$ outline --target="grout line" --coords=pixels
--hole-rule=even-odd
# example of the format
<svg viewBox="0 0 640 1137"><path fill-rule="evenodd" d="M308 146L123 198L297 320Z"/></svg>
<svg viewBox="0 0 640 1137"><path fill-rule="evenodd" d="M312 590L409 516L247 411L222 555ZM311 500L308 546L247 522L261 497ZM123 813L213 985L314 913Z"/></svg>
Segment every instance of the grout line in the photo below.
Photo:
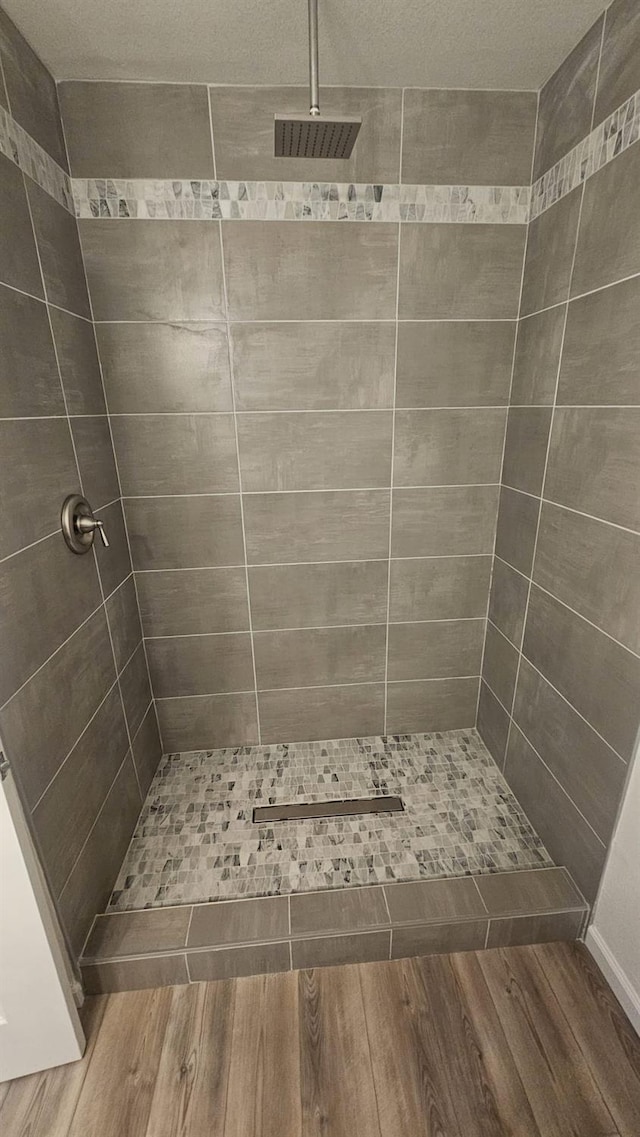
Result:
<svg viewBox="0 0 640 1137"><path fill-rule="evenodd" d="M248 565L249 569L262 569L302 567L313 566L328 566L340 564L359 564L386 563L387 557L368 557L318 561L280 562L253 562ZM230 564L228 565L204 565L172 567L166 567L151 569L134 569L134 574L142 574L176 572L225 571L231 569L244 569L244 564ZM490 559L491 555L488 551L481 553L467 553L433 554L421 556L397 556L390 558L395 561L417 561L473 559L479 558Z"/></svg>
<svg viewBox="0 0 640 1137"><path fill-rule="evenodd" d="M6 555L0 559L0 564L3 564L24 552L35 547L40 544L60 534L60 528L58 527L57 529L9 554Z"/></svg>
<svg viewBox="0 0 640 1137"><path fill-rule="evenodd" d="M478 895L487 916L490 916L489 910L483 897L478 885L477 878L474 874L470 877L474 884Z"/></svg>
<svg viewBox="0 0 640 1137"><path fill-rule="evenodd" d="M393 379L393 392L391 432L391 449L389 511L389 524L387 570L387 595L385 649L384 689L383 732L387 734L389 649L390 644L389 627L389 622L391 599L391 559L393 535L393 494L395 450L398 353L399 329L398 325L401 263L401 225L398 223L397 238L396 295L395 306L394 374ZM400 153L400 163L402 160L402 138L404 95L403 90L402 99Z"/></svg>
<svg viewBox="0 0 640 1137"><path fill-rule="evenodd" d="M128 750L105 794L104 798L88 833L58 894L58 901L60 901L72 875L81 858L86 847L101 816L107 801L130 755L133 764L133 757L130 750Z"/></svg>
<svg viewBox="0 0 640 1137"><path fill-rule="evenodd" d="M392 491L427 489L498 488L501 482L447 483L434 483L428 484L360 486L290 489L216 491L193 493L125 494L122 500L160 500L182 498L256 497L310 494L359 493L371 493L388 494Z"/></svg>
<svg viewBox="0 0 640 1137"><path fill-rule="evenodd" d="M186 932L184 946L185 953L188 947L189 937L193 920L195 908L192 904L190 910Z"/></svg>
<svg viewBox="0 0 640 1137"><path fill-rule="evenodd" d="M484 945L484 950L487 950L491 925L491 919L489 918L487 922L487 928L485 936Z"/></svg>
<svg viewBox="0 0 640 1137"><path fill-rule="evenodd" d="M375 686L382 687L385 681L381 678L371 680L351 681L329 684L309 684L297 687L258 688L258 694L283 692L336 689L347 687ZM234 696L254 693L253 689L211 692L192 693L184 695L164 695L157 698L157 702L173 701L181 699L216 698ZM443 676L394 680L388 680L389 686L396 686L408 683L427 683L448 682L471 679L476 680L480 679L479 674L467 675ZM260 745L255 742L249 745ZM473 727L459 729L474 729Z"/></svg>
<svg viewBox="0 0 640 1137"><path fill-rule="evenodd" d="M363 621L355 623L310 626L306 625L293 625L285 627L254 628L253 636L305 631L325 631L350 628L362 629L373 627L387 627L387 621ZM249 629L246 627L223 631L145 635L146 641L174 639L186 639L233 636L241 636L249 634ZM483 615L472 617L448 617L442 618L389 621L389 626L412 626L416 624L437 624L482 622L487 618Z"/></svg>
<svg viewBox="0 0 640 1137"><path fill-rule="evenodd" d="M533 494L527 491L518 488L503 484L502 488L531 499L543 504L548 504L560 509L585 517L590 520L630 533L636 536L640 535L640 530L636 530L609 520L603 517L590 514L561 502L556 501L547 497ZM562 405L555 409L565 410ZM618 409L615 406L607 409ZM549 434L549 440L551 437L551 428ZM635 406L630 409L637 410Z"/></svg>

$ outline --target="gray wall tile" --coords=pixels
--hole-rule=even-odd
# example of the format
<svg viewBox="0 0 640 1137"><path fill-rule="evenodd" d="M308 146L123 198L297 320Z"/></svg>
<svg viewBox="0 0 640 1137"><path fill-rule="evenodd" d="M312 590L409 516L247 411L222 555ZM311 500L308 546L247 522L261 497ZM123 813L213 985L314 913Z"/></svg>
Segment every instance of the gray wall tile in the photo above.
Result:
<svg viewBox="0 0 640 1137"><path fill-rule="evenodd" d="M508 711L511 707L515 686L518 661L518 652L508 640L488 620L482 668L483 678L502 704Z"/></svg>
<svg viewBox="0 0 640 1137"><path fill-rule="evenodd" d="M164 748L166 753L258 743L258 737L255 694L251 692L245 694L196 696L188 698L160 699L156 704Z"/></svg>
<svg viewBox="0 0 640 1137"><path fill-rule="evenodd" d="M406 557L438 555L459 555L492 552L497 512L498 488L493 486L455 487L393 490L392 557Z"/></svg>
<svg viewBox="0 0 640 1137"><path fill-rule="evenodd" d="M145 654L144 645L141 643L122 673L121 680L121 687L126 717L131 736L134 736L142 723L152 698Z"/></svg>
<svg viewBox="0 0 640 1137"><path fill-rule="evenodd" d="M250 636L246 633L218 635L183 635L162 639L149 639L146 643L151 679L155 696L159 698L253 690L254 683Z"/></svg>
<svg viewBox="0 0 640 1137"><path fill-rule="evenodd" d="M545 503L542 508L534 574L537 583L635 652L640 653L640 535L607 525L579 514Z"/></svg>
<svg viewBox="0 0 640 1137"><path fill-rule="evenodd" d="M163 636L241 631L249 628L246 579L244 567L231 568L161 571L137 573L136 580L142 620L146 636ZM256 624L255 611L253 619Z"/></svg>
<svg viewBox="0 0 640 1137"><path fill-rule="evenodd" d="M313 936L318 934L355 932L388 926L390 921L382 887L365 887L294 895L290 897L291 911L291 936Z"/></svg>
<svg viewBox="0 0 640 1137"><path fill-rule="evenodd" d="M524 658L521 667L514 709L514 718L524 735L603 842L608 842L611 835L627 772L627 766Z"/></svg>
<svg viewBox="0 0 640 1137"><path fill-rule="evenodd" d="M491 920L487 942L487 948L562 941L573 941L580 937L585 912L573 912L519 917Z"/></svg>
<svg viewBox="0 0 640 1137"><path fill-rule="evenodd" d="M142 794L146 796L162 756L162 746L159 734L155 705L151 705L148 710L142 723L132 741L137 778Z"/></svg>
<svg viewBox="0 0 640 1137"><path fill-rule="evenodd" d="M357 143L350 160L286 159L274 158L274 114L307 113L310 93L306 87L229 87L210 87L211 108L216 158L217 177L227 179L362 182L397 182L400 162L401 88L324 87L322 93L322 114L358 115L363 119Z"/></svg>
<svg viewBox="0 0 640 1137"><path fill-rule="evenodd" d="M206 87L180 83L88 82L62 82L58 88L72 176L84 178L210 178L214 176L212 147Z"/></svg>
<svg viewBox="0 0 640 1137"><path fill-rule="evenodd" d="M232 407L227 336L223 325L194 322L186 324L174 323L123 323L99 324L96 329L107 397L111 414L230 411Z"/></svg>
<svg viewBox="0 0 640 1137"><path fill-rule="evenodd" d="M238 565L244 562L244 552L239 497L235 496L212 497L128 499L125 504L126 515L134 568L138 570L207 567L222 565ZM198 534L197 540L193 539L194 533Z"/></svg>
<svg viewBox="0 0 640 1137"><path fill-rule="evenodd" d="M532 585L523 650L528 659L625 759L630 757L638 726L638 695L640 691L640 660L556 600Z"/></svg>
<svg viewBox="0 0 640 1137"><path fill-rule="evenodd" d="M70 420L73 439L85 497L90 501L92 508L96 510L120 497L120 490L113 452L109 422L106 416L84 416Z"/></svg>
<svg viewBox="0 0 640 1137"><path fill-rule="evenodd" d="M247 495L244 499L244 510L248 559L250 563L270 563L385 558L388 554L389 492L381 490L347 492L329 491L310 494L300 493Z"/></svg>
<svg viewBox="0 0 640 1137"><path fill-rule="evenodd" d="M94 329L90 321L55 308L50 308L49 312L69 415L105 414L105 404L100 366L97 354Z"/></svg>
<svg viewBox="0 0 640 1137"><path fill-rule="evenodd" d="M90 317L90 311L76 220L62 206L28 178L26 184L48 301L84 317Z"/></svg>
<svg viewBox="0 0 640 1137"><path fill-rule="evenodd" d="M189 980L184 953L144 958L83 965L81 971L83 984L86 994L94 995L186 984Z"/></svg>
<svg viewBox="0 0 640 1137"><path fill-rule="evenodd" d="M234 320L295 319L352 319L359 320L393 318L395 314L396 273L398 226L388 223L340 226L309 222L297 225L284 222L243 222L226 222L224 229L224 252L230 317Z"/></svg>
<svg viewBox="0 0 640 1137"><path fill-rule="evenodd" d="M606 850L557 782L547 770L516 726L512 728L505 767L505 775L510 786L555 861L566 866L587 900L593 902L604 863Z"/></svg>
<svg viewBox="0 0 640 1137"><path fill-rule="evenodd" d="M486 916L485 908L473 880L469 878L451 878L453 879L393 884L386 886L385 891L392 924L423 924L448 920Z"/></svg>
<svg viewBox="0 0 640 1137"><path fill-rule="evenodd" d="M640 152L636 146L632 146L586 181L571 292L574 296L630 276L640 271L640 217L638 213L636 188L640 178Z"/></svg>
<svg viewBox="0 0 640 1137"><path fill-rule="evenodd" d="M570 907L584 908L584 901L564 867L479 875L476 879L477 887L491 917L548 912Z"/></svg>
<svg viewBox="0 0 640 1137"><path fill-rule="evenodd" d="M528 597L529 581L505 562L496 557L494 561L489 607L489 618L496 626L516 647L520 647L523 632L525 611Z"/></svg>
<svg viewBox="0 0 640 1137"><path fill-rule="evenodd" d="M45 304L6 287L0 286L0 366L4 378L0 395L0 417L22 417L32 415L59 415L65 413L63 394L59 379L54 348Z"/></svg>
<svg viewBox="0 0 640 1137"><path fill-rule="evenodd" d="M389 959L390 934L387 930L349 935L292 941L292 960L294 971L325 966L336 966L354 963L362 963Z"/></svg>
<svg viewBox="0 0 640 1137"><path fill-rule="evenodd" d="M565 316L564 306L558 306L519 320L518 327L511 394L511 405L553 404L561 351Z"/></svg>
<svg viewBox="0 0 640 1137"><path fill-rule="evenodd" d="M392 937L392 949L391 958L395 959L463 951L475 951L484 949L487 930L487 920L473 920L469 921L419 927L394 929Z"/></svg>
<svg viewBox="0 0 640 1137"><path fill-rule="evenodd" d="M96 515L103 523L110 544L108 548L104 548L99 538L94 543L94 552L97 562L103 590L106 597L110 595L126 578L131 572L131 563L122 504L120 499L107 507L96 509Z"/></svg>
<svg viewBox="0 0 640 1137"><path fill-rule="evenodd" d="M194 907L188 935L188 948L207 947L287 939L289 931L288 896L279 896L200 905Z"/></svg>
<svg viewBox="0 0 640 1137"><path fill-rule="evenodd" d="M636 278L572 301L569 307L559 380L557 399L558 404L619 404L626 405L640 403L640 379L637 362L640 352L640 278Z"/></svg>
<svg viewBox="0 0 640 1137"><path fill-rule="evenodd" d="M287 410L384 408L392 406L395 347L395 325L391 322L318 323L300 321L291 323L232 324L231 332L237 410Z"/></svg>
<svg viewBox="0 0 640 1137"><path fill-rule="evenodd" d="M395 414L394 486L445 485L499 482L506 417L505 409L399 410Z"/></svg>
<svg viewBox="0 0 640 1137"><path fill-rule="evenodd" d="M598 123L630 97L640 86L640 13L634 0L615 0L607 10L605 18L605 28L597 91L595 122Z"/></svg>
<svg viewBox="0 0 640 1137"><path fill-rule="evenodd" d="M249 571L249 584L251 600L252 624L254 629L316 627L329 625L378 623L387 621L387 563L383 561L252 567Z"/></svg>
<svg viewBox="0 0 640 1137"><path fill-rule="evenodd" d="M496 555L526 575L530 575L532 564L540 504L539 500L519 492L503 487L500 493L500 502L497 525L495 551Z"/></svg>
<svg viewBox="0 0 640 1137"><path fill-rule="evenodd" d="M590 132L595 99L603 20L602 15L593 25L542 88L539 101L534 168L534 179L539 177L558 161Z"/></svg>
<svg viewBox="0 0 640 1137"><path fill-rule="evenodd" d="M545 495L553 501L631 528L640 529L640 495L637 491L637 475L640 459L640 409L558 408L554 415L545 488Z"/></svg>
<svg viewBox="0 0 640 1137"><path fill-rule="evenodd" d="M0 53L5 84L13 116L19 123L60 166L67 168L65 149L60 120L55 82L44 65L3 10L0 14Z"/></svg>
<svg viewBox="0 0 640 1137"><path fill-rule="evenodd" d="M534 91L426 90L408 88L405 92L403 134L402 181L415 184L528 185L530 180L537 100Z"/></svg>
<svg viewBox="0 0 640 1137"><path fill-rule="evenodd" d="M384 720L384 685L380 683L340 687L308 688L297 691L280 691L262 692L259 696L260 718L263 743L331 738L345 738L382 733Z"/></svg>
<svg viewBox="0 0 640 1137"><path fill-rule="evenodd" d="M65 497L80 490L68 421L62 418L54 419L0 420L0 482L3 488L3 499L0 508L0 556L6 556L56 531L60 523L60 510Z"/></svg>
<svg viewBox="0 0 640 1137"><path fill-rule="evenodd" d="M525 239L525 227L517 225L457 224L417 224L403 226L400 261L399 315L401 319L458 319L469 320L484 318L507 319L516 317Z"/></svg>
<svg viewBox="0 0 640 1137"><path fill-rule="evenodd" d="M3 224L0 230L0 274L3 282L39 297L44 296L40 271L22 173L10 159L0 153L0 195L3 205Z"/></svg>
<svg viewBox="0 0 640 1137"><path fill-rule="evenodd" d="M211 981L249 975L257 975L290 970L289 947L288 942L283 942L235 948L190 952L188 958L189 973L192 982Z"/></svg>
<svg viewBox="0 0 640 1137"><path fill-rule="evenodd" d="M392 411L341 412L312 412L264 414L244 414L238 417L238 440L243 491L297 490L389 486L391 477Z"/></svg>
<svg viewBox="0 0 640 1137"><path fill-rule="evenodd" d="M521 303L521 314L526 315L568 299L580 208L582 190L579 186L535 219L529 225Z"/></svg>
<svg viewBox="0 0 640 1137"><path fill-rule="evenodd" d="M369 626L254 632L254 646L258 688L262 690L378 681L385 681L385 667L386 627L382 624Z"/></svg>
<svg viewBox="0 0 640 1137"><path fill-rule="evenodd" d="M153 415L117 416L112 419L112 430L123 492L124 496L157 496L177 494L236 493L239 488L235 429L233 416L225 414L171 415Z"/></svg>
<svg viewBox="0 0 640 1137"><path fill-rule="evenodd" d="M391 561L390 606L390 621L433 620L479 617L485 617L491 566L491 559L487 556L463 556Z"/></svg>
<svg viewBox="0 0 640 1137"><path fill-rule="evenodd" d="M509 717L507 713L484 682L481 682L476 725L480 735L491 755L502 769L506 749L509 727Z"/></svg>
<svg viewBox="0 0 640 1137"><path fill-rule="evenodd" d="M541 494L547 451L552 411L547 407L516 407L509 410L503 463L502 480L505 485L535 495Z"/></svg>
<svg viewBox="0 0 640 1137"><path fill-rule="evenodd" d="M114 648L117 669L120 672L131 656L141 640L142 636L134 579L132 574L122 584L109 598L106 604L106 612Z"/></svg>
<svg viewBox="0 0 640 1137"><path fill-rule="evenodd" d="M388 667L388 681L466 676L479 674L480 670L484 632L484 619L440 621L434 623L392 624L389 628Z"/></svg>
<svg viewBox="0 0 640 1137"><path fill-rule="evenodd" d="M155 951L170 951L186 946L187 932L192 911L188 904L176 907L142 911L118 912L98 916L90 934L83 955L83 959L106 959Z"/></svg>
<svg viewBox="0 0 640 1137"><path fill-rule="evenodd" d="M402 407L500 406L508 403L515 329L513 321L410 322L398 324L398 347L396 405Z"/></svg>
<svg viewBox="0 0 640 1137"><path fill-rule="evenodd" d="M218 226L208 221L194 221L179 225L167 220L129 220L118 222L111 220L92 219L78 222L95 320L189 320L202 321L224 319L220 242Z"/></svg>
<svg viewBox="0 0 640 1137"><path fill-rule="evenodd" d="M429 732L470 727L475 723L478 688L478 678L463 678L391 683L388 688L387 703L387 733Z"/></svg>

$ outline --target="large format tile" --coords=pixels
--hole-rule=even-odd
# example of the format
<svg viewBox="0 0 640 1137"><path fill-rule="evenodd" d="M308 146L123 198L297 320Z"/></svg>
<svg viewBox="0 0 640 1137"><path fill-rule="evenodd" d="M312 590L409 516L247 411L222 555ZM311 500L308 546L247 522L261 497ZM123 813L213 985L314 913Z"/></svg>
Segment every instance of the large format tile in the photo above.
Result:
<svg viewBox="0 0 640 1137"><path fill-rule="evenodd" d="M627 767L610 748L524 658L522 662L513 714L521 731L603 842L607 843L611 835L627 773Z"/></svg>
<svg viewBox="0 0 640 1137"><path fill-rule="evenodd" d="M411 410L395 412L394 486L447 485L483 483L495 483L499 482L505 426L506 411L500 408Z"/></svg>
<svg viewBox="0 0 640 1137"><path fill-rule="evenodd" d="M200 321L225 319L219 227L205 220L179 224L169 220L132 220L92 219L79 222L85 264L95 319L99 321L123 320L144 321L153 320Z"/></svg>
<svg viewBox="0 0 640 1137"><path fill-rule="evenodd" d="M558 408L554 415L544 496L555 502L633 529L640 529L640 497L637 480L640 463L640 408Z"/></svg>
<svg viewBox="0 0 640 1137"><path fill-rule="evenodd" d="M494 760L502 770L509 730L510 720L507 713L485 682L481 680L476 725L479 734Z"/></svg>
<svg viewBox="0 0 640 1137"><path fill-rule="evenodd" d="M284 897L268 897L235 902L198 905L194 908L189 930L187 943L189 948L208 947L285 939L289 932L288 899Z"/></svg>
<svg viewBox="0 0 640 1137"><path fill-rule="evenodd" d="M484 919L395 929L392 936L392 947L391 958L396 959L445 953L483 950L486 940L488 920Z"/></svg>
<svg viewBox="0 0 640 1137"><path fill-rule="evenodd" d="M130 735L132 739L142 724L152 699L144 645L141 643L127 664L120 677L120 684L126 717Z"/></svg>
<svg viewBox="0 0 640 1137"><path fill-rule="evenodd" d="M573 512L545 503L542 509L533 578L541 586L635 652L640 652L640 536Z"/></svg>
<svg viewBox="0 0 640 1137"><path fill-rule="evenodd" d="M3 376L3 388L0 394L0 417L17 417L65 414L64 401L48 319L46 306L37 300L6 287L0 286L0 366Z"/></svg>
<svg viewBox="0 0 640 1137"><path fill-rule="evenodd" d="M162 757L163 750L158 728L156 707L153 703L148 709L142 723L132 741L136 774L142 795L146 796L152 781Z"/></svg>
<svg viewBox="0 0 640 1137"><path fill-rule="evenodd" d="M28 178L26 183L46 292L49 301L76 314L87 318L91 317L76 219L53 198Z"/></svg>
<svg viewBox="0 0 640 1137"><path fill-rule="evenodd" d="M519 649L523 633L525 612L528 596L529 582L525 577L499 558L495 556L494 561L489 607L489 620Z"/></svg>
<svg viewBox="0 0 640 1137"><path fill-rule="evenodd" d="M535 495L540 495L542 488L552 414L551 407L512 407L509 411L507 424L502 475L502 483L510 487Z"/></svg>
<svg viewBox="0 0 640 1137"><path fill-rule="evenodd" d="M449 557L443 556L421 559L395 560L391 561L390 604L389 617L391 621L434 620L460 619L485 616L491 568L490 556Z"/></svg>
<svg viewBox="0 0 640 1137"><path fill-rule="evenodd" d="M274 114L307 114L310 95L306 87L283 86L235 87L210 87L211 109L218 178L227 179L359 182L397 182L400 163L400 126L402 93L400 88L368 87L323 87L321 100L323 115L353 115L363 118L357 144L349 160L274 158Z"/></svg>
<svg viewBox="0 0 640 1137"><path fill-rule="evenodd" d="M291 900L291 936L311 936L332 933L350 933L388 926L390 922L382 887L347 889L292 895Z"/></svg>
<svg viewBox="0 0 640 1137"><path fill-rule="evenodd" d="M470 320L484 318L505 319L517 317L525 237L525 226L476 224L424 224L403 226L400 257L399 314L401 319L457 319Z"/></svg>
<svg viewBox="0 0 640 1137"><path fill-rule="evenodd" d="M580 909L573 911L542 914L531 916L504 917L491 920L486 944L487 948L567 941L572 942L580 938L586 913Z"/></svg>
<svg viewBox="0 0 640 1137"><path fill-rule="evenodd" d="M98 915L84 950L83 959L108 959L120 956L133 956L147 952L171 951L186 946L188 926L193 912L189 905L166 908Z"/></svg>
<svg viewBox="0 0 640 1137"><path fill-rule="evenodd" d="M640 276L570 302L562 355L557 396L557 404L617 404L626 405L640 403L640 371L637 364L640 353Z"/></svg>
<svg viewBox="0 0 640 1137"><path fill-rule="evenodd" d="M136 580L141 616L146 636L163 636L242 631L249 627L246 579L244 567L159 571L136 573Z"/></svg>
<svg viewBox="0 0 640 1137"><path fill-rule="evenodd" d="M496 486L462 486L415 489L395 489L393 495L392 557L411 557L492 553L499 491Z"/></svg>
<svg viewBox="0 0 640 1137"><path fill-rule="evenodd" d="M582 187L580 185L532 221L529 225L521 303L521 315L527 315L568 299L580 210Z"/></svg>
<svg viewBox="0 0 640 1137"><path fill-rule="evenodd" d="M595 98L603 19L602 15L592 26L555 72L547 81L540 91L536 137L536 146L533 177L537 179L565 155L590 132Z"/></svg>
<svg viewBox="0 0 640 1137"><path fill-rule="evenodd" d="M243 491L263 491L374 487L389 485L391 476L392 424L392 411L343 412L244 414L238 417L238 440Z"/></svg>
<svg viewBox="0 0 640 1137"><path fill-rule="evenodd" d="M510 401L512 405L549 405L553 403L561 351L563 347L563 334L565 319L565 306L557 306L522 319L518 323L518 327Z"/></svg>
<svg viewBox="0 0 640 1137"><path fill-rule="evenodd" d="M120 497L120 489L118 475L115 464L109 421L106 415L77 417L71 420L73 439L84 495L89 501L93 509L97 510Z"/></svg>
<svg viewBox="0 0 640 1137"><path fill-rule="evenodd" d="M247 633L227 634L221 635L179 635L174 637L148 639L146 645L151 679L155 698L161 698L253 690L254 680L250 637Z"/></svg>
<svg viewBox="0 0 640 1137"><path fill-rule="evenodd" d="M94 541L94 551L105 597L109 596L130 574L132 569L129 550L129 545L121 499L119 499L108 506L96 510L96 515L103 523L109 542L109 547L105 548L99 538Z"/></svg>
<svg viewBox="0 0 640 1137"><path fill-rule="evenodd" d="M490 916L510 916L555 911L566 908L584 908L584 901L564 867L491 874L480 874L474 880Z"/></svg>
<svg viewBox="0 0 640 1137"><path fill-rule="evenodd" d="M293 225L288 222L232 222L225 223L223 237L230 319L234 320L295 319L392 319L395 315L398 226L390 223L341 225L309 222Z"/></svg>
<svg viewBox="0 0 640 1137"><path fill-rule="evenodd" d="M273 628L298 628L336 625L378 623L386 621L387 609L387 564L383 561L364 561L349 563L263 566L250 568L249 574L252 620L254 630Z"/></svg>
<svg viewBox="0 0 640 1137"><path fill-rule="evenodd" d="M262 690L377 681L383 681L385 676L386 627L382 625L258 632L253 635L258 688Z"/></svg>
<svg viewBox="0 0 640 1137"><path fill-rule="evenodd" d="M265 974L286 971L290 969L289 946L286 942L223 949L190 952L188 956L188 968L191 981L196 982L220 980L243 976Z"/></svg>
<svg viewBox="0 0 640 1137"><path fill-rule="evenodd" d="M214 177L212 147L206 87L184 83L72 82L60 83L59 92L71 173L78 178L184 178L201 179Z"/></svg>
<svg viewBox="0 0 640 1137"><path fill-rule="evenodd" d="M511 643L491 622L487 621L486 635L482 665L482 674L487 684L506 710L510 710L514 693L518 663L518 652Z"/></svg>
<svg viewBox="0 0 640 1137"><path fill-rule="evenodd" d="M0 728L8 756L17 768L23 793L29 807L35 804L115 680L113 660L104 612L102 608L66 642L0 712ZM61 691L65 693L64 701L60 697ZM87 660L91 660L91 667L87 668Z"/></svg>
<svg viewBox="0 0 640 1137"><path fill-rule="evenodd" d="M127 753L128 739L118 689L114 687L60 769L33 812L32 821L49 882L56 896L60 893Z"/></svg>
<svg viewBox="0 0 640 1137"><path fill-rule="evenodd" d="M382 490L330 491L311 493L294 493L245 495L244 509L248 561L253 564L386 558L388 554L389 522L389 492Z"/></svg>
<svg viewBox="0 0 640 1137"><path fill-rule="evenodd" d="M127 496L151 496L237 492L239 488L236 440L233 416L225 414L170 415L153 414L113 417L111 423L123 494Z"/></svg>
<svg viewBox="0 0 640 1137"><path fill-rule="evenodd" d="M530 496L503 486L500 492L500 502L498 514L495 549L496 555L527 576L531 573L540 505L539 500Z"/></svg>
<svg viewBox="0 0 640 1137"><path fill-rule="evenodd" d="M242 564L245 560L239 495L218 497L162 498L127 499L125 508L134 569L141 570L211 567Z"/></svg>
<svg viewBox="0 0 640 1137"><path fill-rule="evenodd" d="M500 406L508 403L515 329L513 321L473 321L437 322L405 321L398 325L398 346L396 407Z"/></svg>
<svg viewBox="0 0 640 1137"><path fill-rule="evenodd" d="M256 744L258 737L255 694L250 693L210 695L181 698L159 699L156 704L164 748L168 753L215 747L240 746Z"/></svg>
<svg viewBox="0 0 640 1137"><path fill-rule="evenodd" d="M106 393L111 414L229 411L232 407L227 336L223 324L187 323L121 323L99 324L96 328Z"/></svg>
<svg viewBox="0 0 640 1137"><path fill-rule="evenodd" d="M0 153L0 195L3 205L3 224L0 228L0 277L3 282L38 297L44 296L41 276L22 173L10 159Z"/></svg>
<svg viewBox="0 0 640 1137"><path fill-rule="evenodd" d="M640 179L640 148L631 145L627 150L588 179L585 186L576 257L571 289L573 297L640 272L640 217L637 207L637 186Z"/></svg>
<svg viewBox="0 0 640 1137"><path fill-rule="evenodd" d="M606 855L605 848L557 782L539 759L518 728L514 726L511 732L505 767L505 775L510 786L540 837L556 862L566 866L587 900L594 901Z"/></svg>
<svg viewBox="0 0 640 1137"><path fill-rule="evenodd" d="M58 530L62 503L68 494L81 492L68 422L65 418L51 419L32 419L0 421L0 482L2 486L2 501L0 505L0 556L6 556Z"/></svg>
<svg viewBox="0 0 640 1137"><path fill-rule="evenodd" d="M597 92L595 122L599 122L615 110L640 87L640 13L635 0L615 0L606 11L605 24Z"/></svg>
<svg viewBox="0 0 640 1137"><path fill-rule="evenodd" d="M389 626L388 664L388 681L396 681L477 675L480 671L484 633L484 619L439 621L433 623L393 624Z"/></svg>
<svg viewBox="0 0 640 1137"><path fill-rule="evenodd" d="M632 751L638 726L638 698L640 691L640 660L562 604L533 585L532 587L523 647L523 654L626 760Z"/></svg>
<svg viewBox="0 0 640 1137"><path fill-rule="evenodd" d="M405 91L403 131L402 182L417 184L474 185L529 185L536 114L536 96L532 91L432 90L410 88Z"/></svg>
<svg viewBox="0 0 640 1137"><path fill-rule="evenodd" d="M386 886L385 891L392 924L422 924L485 916L486 911L473 879L462 877L458 878L409 883L390 884Z"/></svg>
<svg viewBox="0 0 640 1137"><path fill-rule="evenodd" d="M187 970L186 955L182 954L169 954L137 959L125 959L93 964L89 963L82 966L81 971L83 986L86 993L90 995L100 995L123 991L134 991L189 983L189 974Z"/></svg>
<svg viewBox="0 0 640 1137"><path fill-rule="evenodd" d="M94 327L90 321L53 307L49 311L68 412L70 415L105 414L105 403L101 372L96 346Z"/></svg>
<svg viewBox="0 0 640 1137"><path fill-rule="evenodd" d="M0 563L0 639L3 661L0 671L0 705L4 703L100 604L101 598L93 557L73 557L60 534L56 533L47 539Z"/></svg>
<svg viewBox="0 0 640 1137"><path fill-rule="evenodd" d="M298 322L233 324L231 328L236 405L238 410L303 410L383 408L392 406L395 350L395 325L391 322Z"/></svg>
<svg viewBox="0 0 640 1137"><path fill-rule="evenodd" d="M321 687L287 691L272 691L259 693L260 720L263 744L331 738L346 738L382 733L384 721L384 684L349 685L342 687Z"/></svg>
<svg viewBox="0 0 640 1137"><path fill-rule="evenodd" d="M136 590L133 573L111 595L105 605L114 651L117 670L120 672L131 657L143 637L138 608Z"/></svg>
<svg viewBox="0 0 640 1137"><path fill-rule="evenodd" d="M387 698L387 733L406 733L450 730L473 726L475 722L478 687L478 678L457 678L407 682L389 683Z"/></svg>
<svg viewBox="0 0 640 1137"><path fill-rule="evenodd" d="M298 970L328 966L339 966L385 960L389 959L390 939L390 931L377 931L341 936L332 936L313 939L292 941L291 947L293 969Z"/></svg>
<svg viewBox="0 0 640 1137"><path fill-rule="evenodd" d="M67 170L65 146L60 119L55 83L52 76L4 11L0 11L0 49L1 67L13 117L60 166Z"/></svg>

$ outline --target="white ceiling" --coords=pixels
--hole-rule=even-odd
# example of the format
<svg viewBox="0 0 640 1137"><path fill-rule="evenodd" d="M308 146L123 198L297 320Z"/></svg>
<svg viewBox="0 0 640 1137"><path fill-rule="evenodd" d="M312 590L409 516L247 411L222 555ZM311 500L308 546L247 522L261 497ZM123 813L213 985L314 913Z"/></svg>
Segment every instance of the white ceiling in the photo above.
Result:
<svg viewBox="0 0 640 1137"><path fill-rule="evenodd" d="M58 79L135 79L243 84L299 84L307 81L307 0L44 0L2 0L3 6ZM535 89L541 86L602 10L604 0L320 0L320 80L330 84L359 85Z"/></svg>

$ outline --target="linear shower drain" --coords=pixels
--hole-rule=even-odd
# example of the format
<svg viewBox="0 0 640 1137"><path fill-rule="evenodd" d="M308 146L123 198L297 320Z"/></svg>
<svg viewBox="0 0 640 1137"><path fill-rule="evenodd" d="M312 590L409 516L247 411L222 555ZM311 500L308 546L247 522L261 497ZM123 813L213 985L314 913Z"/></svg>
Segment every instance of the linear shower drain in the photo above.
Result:
<svg viewBox="0 0 640 1137"><path fill-rule="evenodd" d="M400 812L405 809L401 798L396 796L379 796L377 797L306 803L302 802L298 803L257 807L253 811L253 822L259 824L270 822L339 817L361 814Z"/></svg>

